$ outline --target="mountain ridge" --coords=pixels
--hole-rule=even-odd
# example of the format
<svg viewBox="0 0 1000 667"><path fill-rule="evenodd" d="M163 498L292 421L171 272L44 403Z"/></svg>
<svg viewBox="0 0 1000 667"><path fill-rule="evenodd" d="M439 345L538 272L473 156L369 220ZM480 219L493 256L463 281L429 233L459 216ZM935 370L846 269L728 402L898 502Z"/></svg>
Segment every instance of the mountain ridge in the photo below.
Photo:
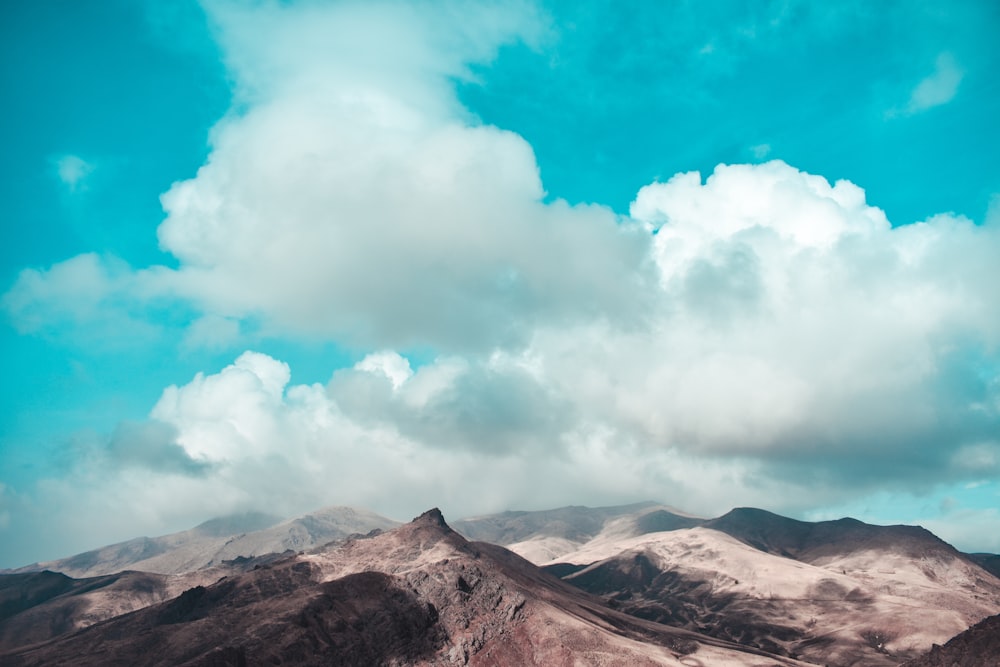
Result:
<svg viewBox="0 0 1000 667"><path fill-rule="evenodd" d="M448 526L440 512L432 509L408 523L388 531L356 536L188 589L176 597L45 642L19 648L0 656L11 667L46 665L184 665L195 666L278 664L317 665L395 664L543 665L679 665L686 655L706 665L780 665L788 667L804 664L756 649L635 618L609 608L598 599L547 574L529 562L499 546L467 540Z"/></svg>
<svg viewBox="0 0 1000 667"><path fill-rule="evenodd" d="M208 520L191 529L153 538L140 537L59 559L37 563L3 572L9 574L47 570L56 571L78 578L108 575L127 569L163 574L182 574L241 557L250 558L283 551L308 549L356 533L366 533L374 529L389 529L399 523L364 509L342 506L329 506L301 516L284 520L262 513L245 513ZM246 531L255 525L264 525L256 530Z"/></svg>
<svg viewBox="0 0 1000 667"><path fill-rule="evenodd" d="M342 640L355 647L343 655L426 662L459 632L471 611L457 611L442 622L438 603L463 606L480 585L504 573L504 590L562 600L565 608L538 610L550 623L570 623L564 634L577 639L593 623L629 646L639 664L662 664L662 646L677 653L694 640L702 656L739 647L746 653L839 666L888 667L917 656L1000 610L1000 580L978 561L991 562L989 554L965 555L919 526L874 526L849 518L809 523L753 508L736 508L715 519L696 517L654 502L612 507L571 506L537 512L508 512L455 521L456 531L436 507L401 525L358 508L328 508L252 533L212 538L226 530L269 521L265 515L210 520L178 535L202 535L182 561L202 566L172 574L127 571L81 579L40 571L0 576L0 651L31 652L18 641L63 646L71 633L158 608L158 614L127 630L170 636L167 625L196 623L221 612L233 628L260 633L227 608L237 600L264 606L263 589L287 596L285 612L309 616L312 602L295 598L302 590L321 607L322 628L333 617L373 614L403 632L400 655L379 654L374 636L350 635ZM483 615L480 638L450 645L456 656L471 656L505 632L522 632L522 642L556 642L510 625L504 614L520 614L516 595L514 605L476 608ZM303 548L220 560L219 539L234 550L268 543L276 532ZM252 654L230 645L228 652L199 655L210 664L237 664ZM504 645L502 654L515 661L542 659ZM325 641L316 627L295 635L309 645ZM344 527L368 528L365 519L376 517L390 525L344 534ZM444 634L425 645L416 640L418 628ZM299 567L273 581L260 570ZM640 648L646 635L660 637L661 649ZM567 648L544 659L569 660L575 649ZM520 540L504 546L469 537ZM361 595L368 600L350 604L342 598Z"/></svg>
<svg viewBox="0 0 1000 667"><path fill-rule="evenodd" d="M554 539L522 515L499 515L479 520L533 526L529 538L508 546L566 581L601 596L610 605L634 615L679 626L787 655L836 664L869 667L898 664L957 634L985 616L1000 611L1000 580L974 560L919 526L875 526L850 518L818 522L799 521L754 508L736 508L717 518L701 519L674 513L663 507L647 506L632 514L602 510L601 516L615 515L578 542L567 541L565 527L557 525ZM513 526L491 526L496 533L523 536Z"/></svg>

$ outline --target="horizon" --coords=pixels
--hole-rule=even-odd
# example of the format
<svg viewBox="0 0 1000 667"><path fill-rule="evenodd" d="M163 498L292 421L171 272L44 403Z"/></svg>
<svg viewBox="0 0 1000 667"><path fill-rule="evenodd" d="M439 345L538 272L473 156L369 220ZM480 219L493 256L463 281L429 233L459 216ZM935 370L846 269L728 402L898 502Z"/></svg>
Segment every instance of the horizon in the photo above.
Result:
<svg viewBox="0 0 1000 667"><path fill-rule="evenodd" d="M674 514L704 521L710 521L724 517L738 510L754 510L795 521L802 521L763 508L753 507L734 507L715 516L704 516L687 513L683 509L655 501L648 500L619 505L601 506L571 505L533 510L505 509L494 513L449 517L436 506L420 511L408 518L391 516L375 515L397 523L399 527L418 520L428 513L439 512L447 525L454 530L451 524L511 514L515 515L550 512L572 509L596 511L605 510L617 510L641 506L662 508ZM20 568L59 561L139 539L156 539L199 528L205 524L256 515L267 518L268 523L264 527L248 531L244 530L234 531L233 535L245 533L250 534L304 518L323 511L341 509L370 512L367 508L347 505L329 505L295 516L281 516L250 510L212 517L192 526L169 533L150 535L135 535L127 539L112 543L102 544L78 552L65 554L55 558L0 569L15 571ZM885 524L862 522L866 525L889 528L903 526L926 528L915 524ZM835 522L845 520L858 520L848 516L835 519L826 519L809 523ZM961 552L966 554L987 553L992 552ZM667 532L687 530L680 527Z"/></svg>
<svg viewBox="0 0 1000 667"><path fill-rule="evenodd" d="M7 3L0 11L4 112L1 192L7 205L0 273L0 345L6 374L0 399L0 569L51 560L142 535L173 533L213 518L255 510L293 517L330 505L358 506L391 517L434 505L450 516L483 515L519 507L614 506L651 498L705 517L745 505L808 522L848 516L875 525L921 525L962 551L1000 553L1000 211L998 5L984 0L899 5L776 3L642 4L625 13L606 2L281 2L113 0L101 4Z"/></svg>

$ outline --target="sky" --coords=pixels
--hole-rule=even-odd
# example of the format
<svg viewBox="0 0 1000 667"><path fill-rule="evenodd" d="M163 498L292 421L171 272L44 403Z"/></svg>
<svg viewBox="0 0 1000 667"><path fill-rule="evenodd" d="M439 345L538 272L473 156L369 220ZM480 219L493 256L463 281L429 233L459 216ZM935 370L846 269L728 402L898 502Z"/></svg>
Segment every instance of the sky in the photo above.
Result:
<svg viewBox="0 0 1000 667"><path fill-rule="evenodd" d="M186 529L208 518L252 509L291 517L333 504L365 507L403 521L435 505L451 518L497 511L657 500L707 517L748 505L811 521L850 515L874 523L919 523L964 550L1000 552L1000 82L1000 5L994 2L633 2L427 2L19 0L0 6L0 202L0 356L0 568L52 559L128 538Z"/></svg>

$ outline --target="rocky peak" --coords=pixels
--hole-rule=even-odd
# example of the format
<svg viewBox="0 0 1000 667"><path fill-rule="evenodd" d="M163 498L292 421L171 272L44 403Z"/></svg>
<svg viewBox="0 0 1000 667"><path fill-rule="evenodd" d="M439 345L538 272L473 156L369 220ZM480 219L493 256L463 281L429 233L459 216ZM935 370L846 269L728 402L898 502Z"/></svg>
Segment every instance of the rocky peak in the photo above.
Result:
<svg viewBox="0 0 1000 667"><path fill-rule="evenodd" d="M445 520L440 510L436 507L426 511L411 521L411 525L418 526L432 526L447 529L448 531L452 530Z"/></svg>

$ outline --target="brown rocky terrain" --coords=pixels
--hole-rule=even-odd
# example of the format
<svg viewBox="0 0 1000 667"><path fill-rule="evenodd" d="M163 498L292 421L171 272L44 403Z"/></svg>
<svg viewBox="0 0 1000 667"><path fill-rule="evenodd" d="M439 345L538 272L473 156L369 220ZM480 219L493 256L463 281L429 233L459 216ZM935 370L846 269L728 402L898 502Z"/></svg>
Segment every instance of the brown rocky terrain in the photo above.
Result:
<svg viewBox="0 0 1000 667"><path fill-rule="evenodd" d="M500 546L469 542L449 528L438 511L431 511L400 528L294 555L184 591L179 596L47 641L0 654L3 665L298 665L637 665L766 666L803 664L754 649L645 620L610 609L597 598L564 583ZM35 596L53 601L77 584L47 575L34 581ZM10 621L32 610L12 607Z"/></svg>
<svg viewBox="0 0 1000 667"><path fill-rule="evenodd" d="M1000 581L977 563L919 526L873 526L851 519L813 523L794 520L751 508L738 509L716 519L697 519L667 508L648 505L637 508L604 508L589 518L604 520L599 527L580 521L587 508L568 508L549 535L540 518L509 513L477 519L480 525L517 540L508 546L571 583L603 597L611 606L631 614L825 665L889 666L918 655L1000 609ZM565 516L575 517L587 530L574 534L565 527Z"/></svg>
<svg viewBox="0 0 1000 667"><path fill-rule="evenodd" d="M934 645L927 654L905 663L903 667L997 667L1000 663L1000 614L985 619L948 641L944 646Z"/></svg>
<svg viewBox="0 0 1000 667"><path fill-rule="evenodd" d="M712 520L694 517L665 506L645 503L611 508L571 507L542 512L512 512L455 522L468 536L505 544L546 569L549 575L509 550L483 542L470 542L450 529L438 512L429 512L410 524L381 533L396 523L361 510L332 508L251 531L274 517L247 515L212 521L184 533L123 543L52 563L82 571L104 571L128 562L151 564L172 573L128 571L79 578L33 569L0 576L0 664L165 664L208 665L301 664L464 664L813 665L886 667L912 660L915 667L996 664L980 661L995 648L996 622L980 624L966 640L941 643L1000 610L1000 581L990 574L996 555L962 554L918 526L873 526L849 519L811 524L744 507ZM225 557L294 545L283 554ZM377 529L363 539L355 533L373 522ZM334 541L304 552L329 535Z"/></svg>
<svg viewBox="0 0 1000 667"><path fill-rule="evenodd" d="M62 574L48 571L6 575L0 575L0 652L30 644L42 642L175 597L195 586L211 584L226 576L231 576L282 558L283 554L271 554L253 559L238 559L213 567L178 575L128 571L103 576L74 579Z"/></svg>

